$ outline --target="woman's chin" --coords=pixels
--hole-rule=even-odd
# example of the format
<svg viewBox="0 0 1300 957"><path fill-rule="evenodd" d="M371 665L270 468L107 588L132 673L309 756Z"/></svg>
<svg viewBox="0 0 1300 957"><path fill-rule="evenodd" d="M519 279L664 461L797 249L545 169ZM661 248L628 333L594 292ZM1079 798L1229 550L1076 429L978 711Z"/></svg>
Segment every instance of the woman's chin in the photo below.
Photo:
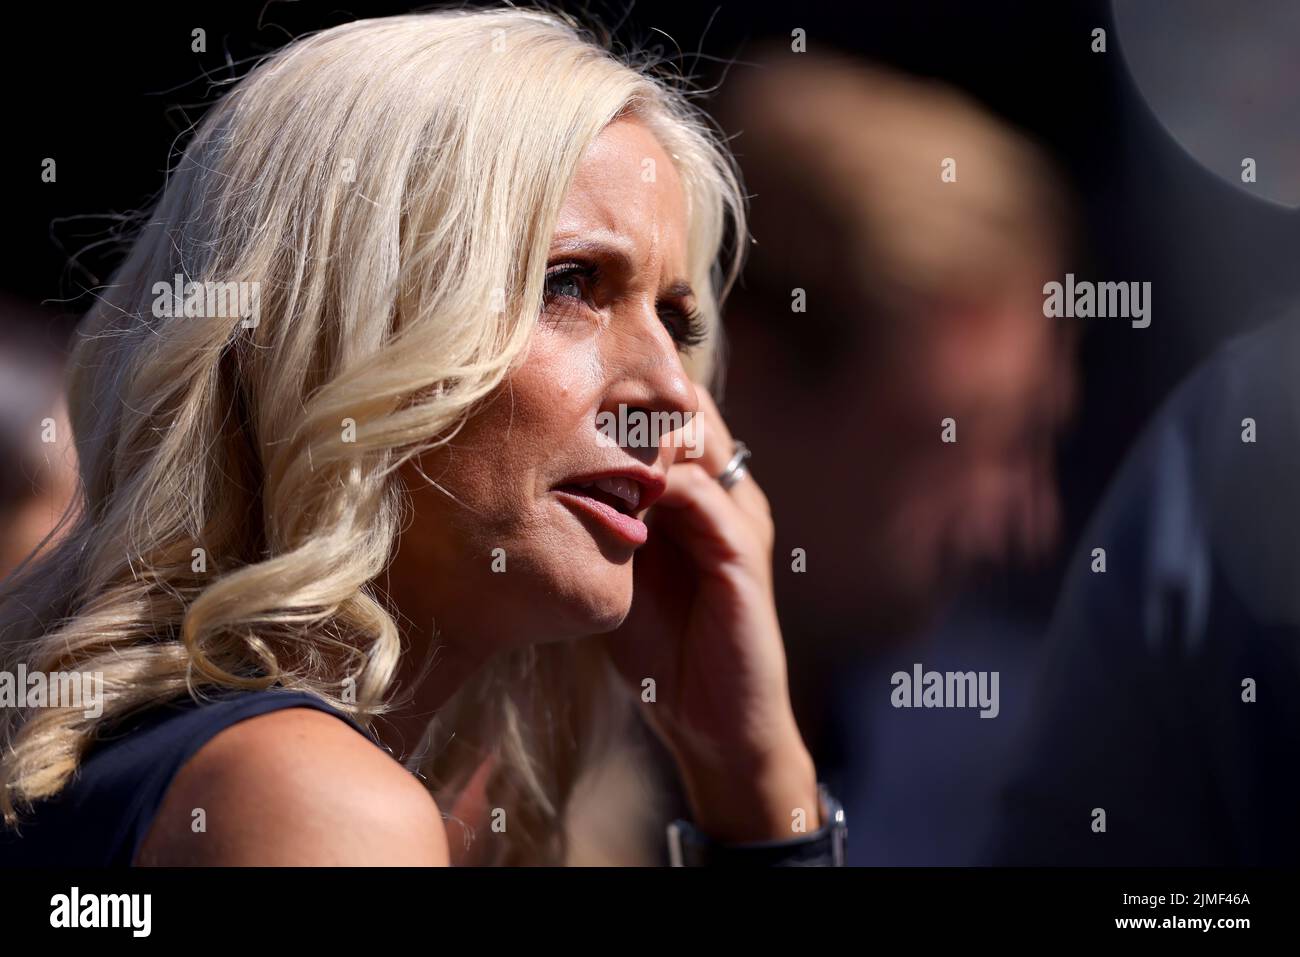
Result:
<svg viewBox="0 0 1300 957"><path fill-rule="evenodd" d="M631 608L633 590L630 568L613 567L583 575L580 580L568 582L557 590L565 605L564 617L571 622L575 636L602 634L616 629L624 622Z"/></svg>

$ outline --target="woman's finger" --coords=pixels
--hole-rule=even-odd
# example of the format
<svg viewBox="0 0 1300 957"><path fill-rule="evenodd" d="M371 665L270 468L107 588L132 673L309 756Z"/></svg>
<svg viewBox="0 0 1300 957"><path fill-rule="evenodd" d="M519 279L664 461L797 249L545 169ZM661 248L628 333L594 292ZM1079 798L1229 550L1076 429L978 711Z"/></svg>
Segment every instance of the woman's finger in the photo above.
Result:
<svg viewBox="0 0 1300 957"><path fill-rule="evenodd" d="M686 449L686 456L683 460L699 465L712 475L718 475L730 459L734 448L734 440L713 399L704 387L697 384L695 388L697 397L697 410L694 421L693 444Z"/></svg>
<svg viewBox="0 0 1300 957"><path fill-rule="evenodd" d="M767 563L762 551L771 545L765 528L744 511L734 496L726 490L701 466L686 462L669 469L667 490L655 505L657 527L661 527L693 552L708 567L741 559L752 560L758 557L763 565Z"/></svg>
<svg viewBox="0 0 1300 957"><path fill-rule="evenodd" d="M702 386L696 385L698 403L696 440L700 445L701 455L683 460L696 463L716 480L734 456L736 444L725 421L709 393ZM745 474L730 488L729 493L745 514L764 527L770 526L772 519L769 502L751 474Z"/></svg>

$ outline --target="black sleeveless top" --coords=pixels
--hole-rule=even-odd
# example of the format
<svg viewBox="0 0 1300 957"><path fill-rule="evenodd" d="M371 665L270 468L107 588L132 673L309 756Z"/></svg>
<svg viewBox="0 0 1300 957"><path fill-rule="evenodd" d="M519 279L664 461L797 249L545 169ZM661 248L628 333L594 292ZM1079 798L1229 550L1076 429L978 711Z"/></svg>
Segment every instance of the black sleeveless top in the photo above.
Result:
<svg viewBox="0 0 1300 957"><path fill-rule="evenodd" d="M305 692L272 689L260 691L232 691L211 695L200 703L187 696L139 714L107 734L86 756L72 781L56 797L40 803L21 817L17 831L0 825L0 867L124 867L132 864L171 782L184 764L222 730L245 719L287 708L306 707L336 715L380 747L378 740L349 716Z"/></svg>

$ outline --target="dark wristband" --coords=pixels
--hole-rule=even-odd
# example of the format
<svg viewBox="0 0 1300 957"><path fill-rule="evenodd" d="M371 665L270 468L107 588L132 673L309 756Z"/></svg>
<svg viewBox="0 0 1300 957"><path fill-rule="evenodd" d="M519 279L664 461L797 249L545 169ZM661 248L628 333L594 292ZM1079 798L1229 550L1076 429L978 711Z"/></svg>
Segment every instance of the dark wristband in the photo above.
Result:
<svg viewBox="0 0 1300 957"><path fill-rule="evenodd" d="M733 844L720 843L712 840L687 821L679 820L670 823L667 831L670 867L709 866L777 867L788 866L845 866L847 827L843 808L823 785L819 785L818 792L822 825L816 832L791 839Z"/></svg>

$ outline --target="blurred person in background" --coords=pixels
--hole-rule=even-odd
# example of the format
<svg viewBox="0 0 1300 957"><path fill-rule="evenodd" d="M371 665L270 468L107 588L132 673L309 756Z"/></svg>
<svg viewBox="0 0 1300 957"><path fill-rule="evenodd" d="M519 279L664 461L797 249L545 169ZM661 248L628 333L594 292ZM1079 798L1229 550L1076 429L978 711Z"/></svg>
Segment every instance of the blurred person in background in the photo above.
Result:
<svg viewBox="0 0 1300 957"><path fill-rule="evenodd" d="M1056 539L1060 513L1053 471L1053 441L1070 408L1074 392L1073 341L1064 326L1044 320L1041 286L1060 272L1067 245L1065 199L1051 171L1036 149L963 96L943 86L842 60L786 56L734 77L724 101L724 125L732 134L751 200L754 243L748 270L729 316L731 350L726 397L736 431L754 450L782 519L777 548L782 616L792 625L792 657L840 653L843 639L881 645L925 626L976 565L1044 554ZM808 572L791 573L791 552L805 550ZM954 421L956 442L942 442L943 419ZM942 177L949 158L955 181ZM807 308L794 308L800 290Z"/></svg>
<svg viewBox="0 0 1300 957"><path fill-rule="evenodd" d="M0 312L0 460L5 464L0 472L0 581L8 576L38 550L54 541L76 489L77 470L62 388L64 334L44 316L31 307L6 299Z"/></svg>
<svg viewBox="0 0 1300 957"><path fill-rule="evenodd" d="M1145 136L1125 136L1142 155L1129 166L1146 215L1164 224L1157 253L1176 268L1157 292L1164 311L1140 337L1151 354L1209 353L1158 409L1117 471L1073 553L1044 646L1022 740L995 819L986 859L1012 865L1215 866L1293 865L1300 854L1300 822L1294 807L1300 784L1300 481L1300 314L1295 278L1300 175L1295 74L1300 9L1280 0L1252 2L1249 15L1211 2L1178 3L1176 17L1159 4L1115 2L1116 28L1140 105L1136 127L1159 126ZM1259 178L1241 176L1241 156L1248 151ZM1160 382L1159 365L1149 364L1146 378Z"/></svg>
<svg viewBox="0 0 1300 957"><path fill-rule="evenodd" d="M990 847L991 862L1012 865L1228 866L1294 865L1300 853L1300 820L1294 806L1300 783L1300 554L1300 309L1225 346L1176 390L1125 461L1075 552L1045 648L1025 742L1017 742L1017 764L1005 789Z"/></svg>
<svg viewBox="0 0 1300 957"><path fill-rule="evenodd" d="M1053 167L1037 147L952 87L851 60L777 51L732 74L722 93L720 121L732 139L750 197L753 237L749 265L728 315L730 338L726 407L734 432L752 448L778 517L776 579L797 714L817 758L840 787L854 823L854 863L965 863L978 849L996 798L995 765L1017 715L1012 709L998 722L890 709L889 653L914 661L1010 671L1024 666L1031 631L999 609L955 603L979 572L1046 558L1059 536L1061 512L1054 469L1055 441L1075 402L1075 334L1043 316L1043 285L1062 274L1073 244L1072 204Z"/></svg>

